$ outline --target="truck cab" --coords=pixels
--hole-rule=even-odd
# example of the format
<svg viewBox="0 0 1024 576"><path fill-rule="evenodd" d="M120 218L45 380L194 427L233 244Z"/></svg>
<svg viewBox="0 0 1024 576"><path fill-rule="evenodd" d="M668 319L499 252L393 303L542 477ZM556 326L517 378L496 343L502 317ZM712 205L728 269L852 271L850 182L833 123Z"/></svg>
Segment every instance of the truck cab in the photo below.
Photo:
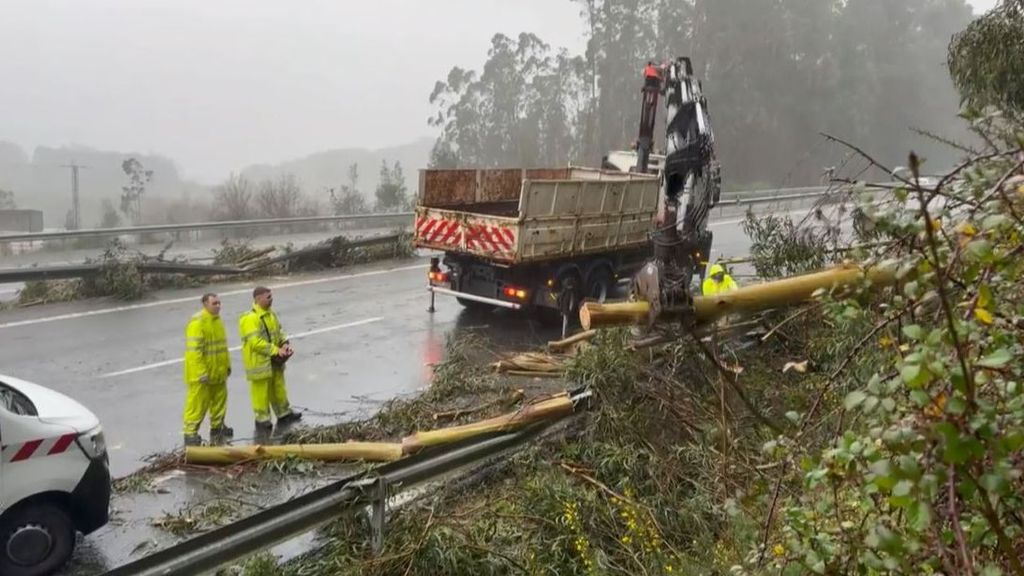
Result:
<svg viewBox="0 0 1024 576"><path fill-rule="evenodd" d="M7 576L40 576L53 573L66 563L74 550L76 533L90 534L108 522L111 485L108 456L100 422L92 412L74 400L53 390L12 377L0 375L0 521L0 574Z"/></svg>

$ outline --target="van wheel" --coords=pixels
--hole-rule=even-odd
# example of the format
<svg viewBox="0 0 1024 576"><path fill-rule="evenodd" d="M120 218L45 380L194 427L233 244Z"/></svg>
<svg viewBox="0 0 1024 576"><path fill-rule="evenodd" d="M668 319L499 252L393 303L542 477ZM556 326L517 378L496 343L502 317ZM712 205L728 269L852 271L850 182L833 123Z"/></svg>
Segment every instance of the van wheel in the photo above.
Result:
<svg viewBox="0 0 1024 576"><path fill-rule="evenodd" d="M59 506L49 503L40 503L17 508L0 520L0 574L12 576L44 576L54 572L70 558L75 546L75 530L72 522L67 513Z"/></svg>

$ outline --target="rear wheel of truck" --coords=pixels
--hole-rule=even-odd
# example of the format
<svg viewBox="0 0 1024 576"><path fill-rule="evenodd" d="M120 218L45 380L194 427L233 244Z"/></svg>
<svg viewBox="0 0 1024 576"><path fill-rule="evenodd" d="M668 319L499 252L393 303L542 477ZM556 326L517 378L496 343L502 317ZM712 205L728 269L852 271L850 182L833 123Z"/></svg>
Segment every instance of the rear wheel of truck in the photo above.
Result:
<svg viewBox="0 0 1024 576"><path fill-rule="evenodd" d="M67 512L61 507L49 502L39 502L13 509L0 520L0 574L7 576L40 576L53 573L69 559L73 551L75 543L75 528Z"/></svg>
<svg viewBox="0 0 1024 576"><path fill-rule="evenodd" d="M601 267L594 270L589 274L586 286L586 299L602 303L611 296L614 284L614 280L612 272L607 267Z"/></svg>

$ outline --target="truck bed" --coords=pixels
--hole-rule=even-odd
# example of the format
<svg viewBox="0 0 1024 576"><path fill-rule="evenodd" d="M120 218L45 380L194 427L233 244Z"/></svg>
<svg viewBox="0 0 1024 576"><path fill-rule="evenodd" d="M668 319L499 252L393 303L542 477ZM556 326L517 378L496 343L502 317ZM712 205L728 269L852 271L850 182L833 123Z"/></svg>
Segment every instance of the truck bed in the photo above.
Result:
<svg viewBox="0 0 1024 576"><path fill-rule="evenodd" d="M659 183L653 176L570 167L549 169L421 170L415 225L415 243L417 247L472 255L504 264L535 262L606 252L635 249L646 245L657 208Z"/></svg>

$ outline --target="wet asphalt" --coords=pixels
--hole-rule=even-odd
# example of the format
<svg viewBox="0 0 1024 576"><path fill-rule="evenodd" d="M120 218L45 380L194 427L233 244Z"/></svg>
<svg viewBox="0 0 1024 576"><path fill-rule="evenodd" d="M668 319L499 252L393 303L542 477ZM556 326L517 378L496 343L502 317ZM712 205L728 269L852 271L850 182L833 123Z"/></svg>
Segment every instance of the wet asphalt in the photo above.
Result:
<svg viewBox="0 0 1024 576"><path fill-rule="evenodd" d="M471 327L496 333L498 343L543 343L552 336L550 329L518 314L501 311L486 315L465 313L453 299L438 297L436 313L428 313L429 294L425 289L426 258L355 267L326 274L298 275L260 280L276 289L274 306L287 332L294 336L297 354L289 363L286 374L292 404L308 411L304 419L309 424L329 423L365 415L390 398L415 392L428 382L431 364L442 358L447 336ZM0 314L0 372L51 387L78 400L96 413L105 429L114 476L125 475L141 466L146 455L179 447L184 387L181 380L184 326L199 306L199 295L208 290L222 294L224 318L230 347L240 346L236 319L251 305L251 282L158 292L134 304L98 300L12 310ZM253 436L253 419L239 351L232 352L233 374L229 381L228 425L234 427L236 440ZM715 222L715 257L745 255L748 245L736 219Z"/></svg>

